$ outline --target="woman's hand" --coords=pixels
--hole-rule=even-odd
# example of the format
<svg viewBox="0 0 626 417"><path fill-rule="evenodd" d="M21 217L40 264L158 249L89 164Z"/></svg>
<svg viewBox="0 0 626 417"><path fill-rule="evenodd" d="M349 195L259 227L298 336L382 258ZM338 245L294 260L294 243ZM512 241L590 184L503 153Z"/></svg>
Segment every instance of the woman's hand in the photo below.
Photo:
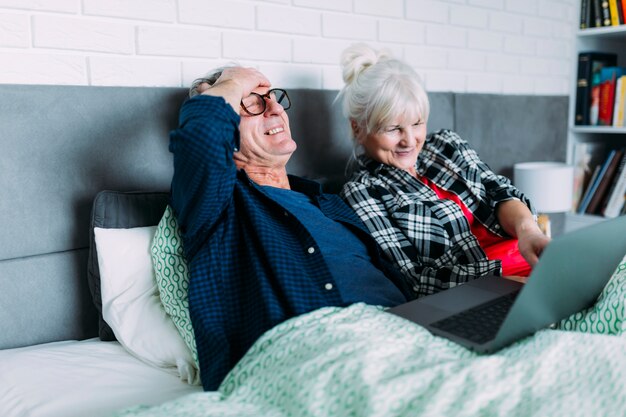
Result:
<svg viewBox="0 0 626 417"><path fill-rule="evenodd" d="M543 234L537 226L536 231L531 231L518 235L518 247L521 254L531 267L534 267L544 249L550 241L550 238Z"/></svg>
<svg viewBox="0 0 626 417"><path fill-rule="evenodd" d="M543 233L535 221L528 207L519 200L509 200L501 203L497 206L496 214L500 223L505 231L510 235L518 238L518 247L522 256L529 264L532 268L536 264L542 251L551 240Z"/></svg>

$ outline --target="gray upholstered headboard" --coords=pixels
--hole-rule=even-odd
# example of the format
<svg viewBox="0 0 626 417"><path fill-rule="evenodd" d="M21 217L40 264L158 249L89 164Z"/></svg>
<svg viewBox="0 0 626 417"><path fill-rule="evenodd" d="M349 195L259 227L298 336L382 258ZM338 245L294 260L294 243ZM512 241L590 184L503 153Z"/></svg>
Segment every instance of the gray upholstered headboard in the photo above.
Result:
<svg viewBox="0 0 626 417"><path fill-rule="evenodd" d="M91 204L97 192L104 189L124 191L141 190L168 191L172 170L171 157L167 149L169 131L176 126L178 108L185 97L185 88L148 88L0 85L1 154L0 159L0 211L2 218L0 241L0 349L52 341L96 336L98 323L87 285L87 253ZM530 160L565 160L567 98L559 96L501 96L469 94L431 93L432 109L428 129L452 128L471 142L482 157L497 172L510 175L513 163ZM333 101L336 91L295 90L290 92L294 104L289 113L294 137L299 146L288 167L290 172L335 183L341 179L350 149L347 124Z"/></svg>

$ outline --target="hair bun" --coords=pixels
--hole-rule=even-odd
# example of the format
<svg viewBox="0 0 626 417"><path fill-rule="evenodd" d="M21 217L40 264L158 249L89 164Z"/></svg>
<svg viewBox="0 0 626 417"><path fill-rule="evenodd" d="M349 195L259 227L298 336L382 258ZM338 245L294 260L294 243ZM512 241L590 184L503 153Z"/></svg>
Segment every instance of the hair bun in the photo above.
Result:
<svg viewBox="0 0 626 417"><path fill-rule="evenodd" d="M352 45L343 51L340 58L340 63L342 71L342 76L345 83L348 84L352 83L359 75L362 72L369 67L379 62L392 58L391 54L387 49L377 50L364 43L358 43Z"/></svg>

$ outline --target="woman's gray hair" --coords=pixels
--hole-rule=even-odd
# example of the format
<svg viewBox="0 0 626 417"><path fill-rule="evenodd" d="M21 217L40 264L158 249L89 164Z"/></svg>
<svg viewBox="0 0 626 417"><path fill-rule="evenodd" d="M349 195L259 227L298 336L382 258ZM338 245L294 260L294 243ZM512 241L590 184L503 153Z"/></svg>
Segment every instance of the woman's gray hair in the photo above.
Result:
<svg viewBox="0 0 626 417"><path fill-rule="evenodd" d="M376 50L365 44L358 43L349 47L342 53L340 62L345 86L338 95L337 99L342 101L344 115L351 121L355 121L365 134L378 131L392 121L395 117L404 116L427 123L430 108L427 94L423 86L421 79L414 69L407 64L395 58L386 50Z"/></svg>
<svg viewBox="0 0 626 417"><path fill-rule="evenodd" d="M195 96L201 94L197 89L200 84L206 83L210 86L214 85L217 80L219 79L223 72L226 68L235 67L239 67L242 65L235 63L231 63L211 70L205 75L206 76L195 79L190 86L188 95L190 99Z"/></svg>

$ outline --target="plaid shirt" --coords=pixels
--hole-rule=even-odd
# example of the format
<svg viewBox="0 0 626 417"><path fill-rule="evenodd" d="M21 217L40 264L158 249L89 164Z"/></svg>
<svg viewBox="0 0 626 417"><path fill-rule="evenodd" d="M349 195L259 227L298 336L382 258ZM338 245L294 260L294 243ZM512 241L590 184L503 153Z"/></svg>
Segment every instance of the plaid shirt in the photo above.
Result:
<svg viewBox="0 0 626 417"><path fill-rule="evenodd" d="M215 390L229 371L264 331L289 318L326 306L344 305L336 284L318 246L312 236L294 215L271 198L262 187L251 181L243 170L236 170L232 154L239 144L239 117L221 97L197 96L187 101L181 108L179 127L171 133L170 150L174 155L174 174L172 182L172 204L179 222L190 273L189 301L191 317L195 335L204 390ZM365 243L374 264L397 285L402 285L402 276L389 262L384 260L378 246L356 214L336 195L323 194L318 183L293 176L289 176L291 188L308 195L326 216L345 225ZM407 296L411 291L405 286L403 293Z"/></svg>
<svg viewBox="0 0 626 417"><path fill-rule="evenodd" d="M387 258L397 265L414 291L413 297L424 296L488 274L501 275L501 262L497 260L488 260L477 239L470 231L470 225L459 205L448 199L439 199L434 191L407 172L375 161L365 156L357 158L357 169L340 194L354 209L381 246ZM504 177L495 174L457 134L447 129L429 134L416 162L416 170L418 174L429 179L440 187L457 195L479 222L492 232L500 236L506 235L496 217L495 210L497 204L510 199L520 199L535 213L529 200Z"/></svg>

